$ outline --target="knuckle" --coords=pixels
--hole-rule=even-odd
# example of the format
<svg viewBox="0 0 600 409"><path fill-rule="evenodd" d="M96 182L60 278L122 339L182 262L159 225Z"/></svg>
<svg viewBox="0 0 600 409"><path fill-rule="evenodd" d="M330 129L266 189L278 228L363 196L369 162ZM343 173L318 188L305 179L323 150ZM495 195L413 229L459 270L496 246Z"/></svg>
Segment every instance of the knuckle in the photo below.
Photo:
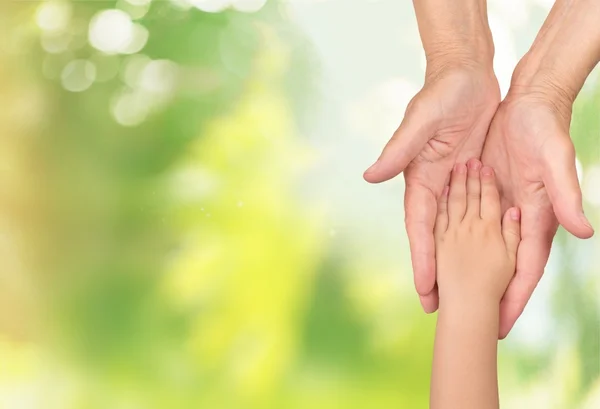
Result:
<svg viewBox="0 0 600 409"><path fill-rule="evenodd" d="M515 238L520 238L520 233L515 229L509 229L507 233Z"/></svg>
<svg viewBox="0 0 600 409"><path fill-rule="evenodd" d="M394 142L399 140L401 136L400 127L395 130L390 139L390 142ZM389 142L388 145L385 147L389 146Z"/></svg>
<svg viewBox="0 0 600 409"><path fill-rule="evenodd" d="M562 152L563 156L563 158L568 159L574 159L576 156L576 152L573 144L571 140L569 139L564 138L560 138L558 143L560 148L560 152Z"/></svg>
<svg viewBox="0 0 600 409"><path fill-rule="evenodd" d="M510 228L505 230L505 235L512 239L520 240L520 232L513 228Z"/></svg>
<svg viewBox="0 0 600 409"><path fill-rule="evenodd" d="M496 230L494 226L490 223L485 220L481 219L478 216L476 226L477 230L485 237L489 237L494 235Z"/></svg>
<svg viewBox="0 0 600 409"><path fill-rule="evenodd" d="M407 106L405 114L407 116L411 115L415 115L423 109L423 100L421 96L421 92L419 92L411 99Z"/></svg>
<svg viewBox="0 0 600 409"><path fill-rule="evenodd" d="M574 146L571 140L567 138L561 137L556 137L553 143L553 149L550 151L549 147L548 150L544 156L547 162L551 163L555 163L557 161L563 163L571 163L575 161L576 157L576 151Z"/></svg>
<svg viewBox="0 0 600 409"><path fill-rule="evenodd" d="M481 193L482 197L483 197L487 199L496 199L499 197L498 192L492 189L483 189Z"/></svg>
<svg viewBox="0 0 600 409"><path fill-rule="evenodd" d="M496 186L496 182L495 181L492 177L483 177L481 181L482 186L486 186L486 188L491 188Z"/></svg>
<svg viewBox="0 0 600 409"><path fill-rule="evenodd" d="M449 199L449 203L454 204L452 205L460 204L464 202L464 196L460 195L452 195Z"/></svg>
<svg viewBox="0 0 600 409"><path fill-rule="evenodd" d="M463 223L461 231L462 234L471 235L475 232L475 229L472 223ZM470 218L469 219L470 221Z"/></svg>
<svg viewBox="0 0 600 409"><path fill-rule="evenodd" d="M427 230L431 231L432 226L433 228L433 223L431 224L427 223L427 221L420 219L414 218L411 214L407 213L405 216L405 225L409 236L416 234L420 231Z"/></svg>

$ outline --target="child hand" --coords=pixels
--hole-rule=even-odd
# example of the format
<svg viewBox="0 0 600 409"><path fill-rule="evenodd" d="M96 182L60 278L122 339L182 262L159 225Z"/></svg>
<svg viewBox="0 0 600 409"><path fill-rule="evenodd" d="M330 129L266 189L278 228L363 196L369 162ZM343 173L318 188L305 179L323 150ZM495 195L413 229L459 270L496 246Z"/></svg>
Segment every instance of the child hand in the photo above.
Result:
<svg viewBox="0 0 600 409"><path fill-rule="evenodd" d="M454 299L465 301L476 299L491 300L499 303L515 272L517 251L520 241L520 211L517 207L509 209L502 219L500 200L494 173L491 167L482 167L480 160L472 159L467 165L461 164L456 165L452 174L450 187L446 188L440 199L435 229L436 249L437 279L441 303Z"/></svg>

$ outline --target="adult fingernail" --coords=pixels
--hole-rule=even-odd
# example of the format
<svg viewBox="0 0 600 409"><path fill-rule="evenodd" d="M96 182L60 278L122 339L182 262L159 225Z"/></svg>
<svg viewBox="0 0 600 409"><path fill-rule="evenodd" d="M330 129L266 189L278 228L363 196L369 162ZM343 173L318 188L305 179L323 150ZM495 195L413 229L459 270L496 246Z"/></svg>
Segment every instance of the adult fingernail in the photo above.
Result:
<svg viewBox="0 0 600 409"><path fill-rule="evenodd" d="M581 219L584 225L589 228L593 230L593 227L583 212L580 216Z"/></svg>
<svg viewBox="0 0 600 409"><path fill-rule="evenodd" d="M518 221L520 218L521 214L520 209L516 208L513 208L510 213L511 218L516 221Z"/></svg>
<svg viewBox="0 0 600 409"><path fill-rule="evenodd" d="M379 166L380 161L379 159L365 171L365 174L368 174L373 172L376 171Z"/></svg>
<svg viewBox="0 0 600 409"><path fill-rule="evenodd" d="M442 196L448 196L449 194L450 187L448 186L447 186L443 189Z"/></svg>

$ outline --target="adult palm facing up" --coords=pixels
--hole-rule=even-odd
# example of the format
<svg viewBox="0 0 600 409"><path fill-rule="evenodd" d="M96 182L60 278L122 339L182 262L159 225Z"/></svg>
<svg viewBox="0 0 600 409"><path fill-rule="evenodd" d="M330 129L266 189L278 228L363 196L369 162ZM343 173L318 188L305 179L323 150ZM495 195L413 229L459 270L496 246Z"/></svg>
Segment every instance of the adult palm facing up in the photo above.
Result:
<svg viewBox="0 0 600 409"><path fill-rule="evenodd" d="M403 172L406 180L405 205L405 221L410 243L415 285L425 312L436 311L439 302L436 288L435 251L433 232L437 210L437 201L448 181L450 173L456 163L464 163L470 158L481 156L488 128L500 101L500 94L496 78L491 70L465 64L460 67L428 73L423 89L413 98L406 111L403 121L386 146L377 162L365 172L364 177L368 182L376 183L385 181Z"/></svg>
<svg viewBox="0 0 600 409"><path fill-rule="evenodd" d="M580 238L590 238L595 232L583 213L581 192L575 166L575 151L569 135L572 102L562 102L560 96L542 93L535 89L523 89L513 86L506 99L502 102L492 123L482 156L482 161L496 170L504 210L516 205L522 212L522 241L519 248L516 273L501 303L500 338L507 335L522 312L542 276L559 223L572 234Z"/></svg>

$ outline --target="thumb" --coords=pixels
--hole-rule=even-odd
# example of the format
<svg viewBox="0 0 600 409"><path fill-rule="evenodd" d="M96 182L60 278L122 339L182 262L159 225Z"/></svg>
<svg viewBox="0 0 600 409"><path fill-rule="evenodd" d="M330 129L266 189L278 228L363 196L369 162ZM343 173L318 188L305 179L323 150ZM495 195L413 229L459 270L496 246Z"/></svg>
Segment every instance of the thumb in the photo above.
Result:
<svg viewBox="0 0 600 409"><path fill-rule="evenodd" d="M379 183L390 179L403 172L409 164L421 151L430 138L433 137L434 130L431 111L428 107L429 104L422 98L422 94L418 94L408 106L403 120L401 124L385 147L380 157L364 174L364 179L371 183Z"/></svg>
<svg viewBox="0 0 600 409"><path fill-rule="evenodd" d="M561 136L549 141L543 154L543 159L545 163L543 180L555 214L559 222L567 231L580 238L585 239L593 236L594 230L583 211L582 194L577 174L575 149L568 135L562 134Z"/></svg>
<svg viewBox="0 0 600 409"><path fill-rule="evenodd" d="M506 246L508 252L512 259L516 261L517 252L521 239L521 228L520 224L521 216L521 212L519 208L510 208L505 214L502 223L502 233Z"/></svg>

